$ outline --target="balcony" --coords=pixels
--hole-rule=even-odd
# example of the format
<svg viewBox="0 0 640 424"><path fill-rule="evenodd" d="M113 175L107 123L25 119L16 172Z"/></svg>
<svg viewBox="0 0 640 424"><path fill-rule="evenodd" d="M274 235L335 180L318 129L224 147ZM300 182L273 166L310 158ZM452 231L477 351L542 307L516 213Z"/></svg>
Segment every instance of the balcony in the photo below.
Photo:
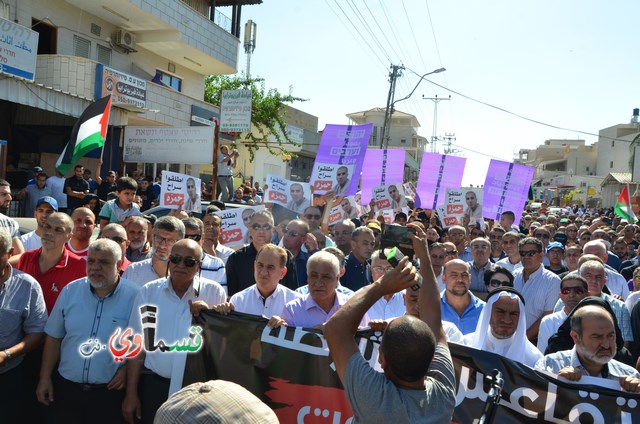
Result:
<svg viewBox="0 0 640 424"><path fill-rule="evenodd" d="M214 22L204 13L203 2L194 0L179 1L171 0L112 0L106 4L101 0L66 0L67 2L116 26L134 34L136 48L142 48L202 75L217 74L234 74L237 70L239 39ZM229 26L228 19L224 19L218 14L218 21L224 25Z"/></svg>

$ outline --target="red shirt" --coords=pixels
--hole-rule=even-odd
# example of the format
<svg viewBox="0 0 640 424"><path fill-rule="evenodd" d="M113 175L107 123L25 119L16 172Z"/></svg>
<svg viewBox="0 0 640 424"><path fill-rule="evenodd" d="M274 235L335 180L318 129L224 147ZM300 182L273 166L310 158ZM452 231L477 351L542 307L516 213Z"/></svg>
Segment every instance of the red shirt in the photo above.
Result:
<svg viewBox="0 0 640 424"><path fill-rule="evenodd" d="M36 279L41 286L46 306L50 314L61 290L70 282L86 276L86 261L66 249L58 262L43 274L39 265L39 257L43 248L41 248L24 252L21 256L16 268L30 275Z"/></svg>

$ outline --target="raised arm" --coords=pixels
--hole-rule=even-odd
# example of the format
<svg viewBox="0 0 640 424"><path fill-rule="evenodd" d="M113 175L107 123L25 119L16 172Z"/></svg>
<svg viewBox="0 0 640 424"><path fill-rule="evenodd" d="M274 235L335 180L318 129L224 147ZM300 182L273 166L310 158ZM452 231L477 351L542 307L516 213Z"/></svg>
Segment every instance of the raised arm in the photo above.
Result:
<svg viewBox="0 0 640 424"><path fill-rule="evenodd" d="M409 264L408 257L404 257L392 271L386 274L381 278L358 292L330 318L325 327L324 334L329 346L330 352L340 379L344 382L344 371L349 358L358 351L354 336L365 313L384 295L396 293L415 284L417 280L417 272L414 267Z"/></svg>
<svg viewBox="0 0 640 424"><path fill-rule="evenodd" d="M420 319L427 323L434 333L439 343L446 343L446 336L442 324L441 303L438 284L432 266L426 237L422 229L416 228L417 236L412 236L413 244L415 255L420 261L420 270L423 281L419 293L419 297Z"/></svg>

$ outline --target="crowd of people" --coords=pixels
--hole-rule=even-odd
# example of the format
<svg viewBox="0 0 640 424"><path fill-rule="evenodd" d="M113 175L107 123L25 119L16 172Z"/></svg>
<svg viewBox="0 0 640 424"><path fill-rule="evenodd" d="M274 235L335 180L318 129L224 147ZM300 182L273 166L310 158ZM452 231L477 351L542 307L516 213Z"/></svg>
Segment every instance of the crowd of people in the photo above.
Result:
<svg viewBox="0 0 640 424"><path fill-rule="evenodd" d="M9 183L0 179L0 374L2 422L154 422L170 422L178 410L187 411L190 405L182 401L216 390L237 393L236 412L259 417L260 422L278 422L271 410L242 388L209 382L181 388L187 352L170 352L148 344L131 358L115 360L108 343L114 332L130 328L134 334L146 334L145 320L154 319L155 339L168 344L189 336L193 316L209 309L225 315L233 311L267 317L269 326L313 327L323 331L356 422L450 422L455 405L456 381L448 343L453 342L494 353L575 382L585 375L618 381L624 390L640 391L640 309L636 308L640 295L640 227L604 211L565 209L554 215L544 203L536 212L527 205L518 224L514 212L504 212L498 220L477 220L475 209L463 224L443 228L435 211L423 210L404 198L409 213L397 212L391 224L372 211L328 226L328 211L343 200L334 193L305 200L297 190L291 206L298 216L275 220L271 208L247 213L248 243L235 250L221 243L223 201L212 201L199 219L182 212L158 218L146 215L135 199L143 185L134 178L108 173L104 181L96 174L97 205L83 203L92 187L82 166L75 166L74 176L62 183L65 198L57 197L41 169L34 169L34 180L20 195L26 198L38 228L21 236L16 221L4 215L12 199ZM364 326L383 330L379 374L363 359L354 340L354 333ZM405 242L388 244L382 233L395 226L410 228ZM254 203L260 186L236 189L234 199L241 204L246 190ZM223 172L232 172L236 154L227 150L222 156ZM216 402L194 402L214 415ZM231 199L232 184L222 193Z"/></svg>

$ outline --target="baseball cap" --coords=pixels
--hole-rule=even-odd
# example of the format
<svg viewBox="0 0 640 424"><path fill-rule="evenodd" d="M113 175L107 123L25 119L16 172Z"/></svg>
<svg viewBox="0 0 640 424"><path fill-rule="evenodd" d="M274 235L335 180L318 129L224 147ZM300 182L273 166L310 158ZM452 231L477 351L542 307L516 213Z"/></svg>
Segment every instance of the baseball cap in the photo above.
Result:
<svg viewBox="0 0 640 424"><path fill-rule="evenodd" d="M563 252L565 251L565 247L562 243L555 241L548 244L547 249L548 251L554 248L560 248Z"/></svg>
<svg viewBox="0 0 640 424"><path fill-rule="evenodd" d="M50 196L45 196L39 198L36 204L36 208L42 204L49 204L53 210L57 212L58 210L58 204L55 198L54 198Z"/></svg>
<svg viewBox="0 0 640 424"><path fill-rule="evenodd" d="M36 173L43 172L43 168L39 166L37 166L32 169L33 174L34 173Z"/></svg>
<svg viewBox="0 0 640 424"><path fill-rule="evenodd" d="M197 382L181 389L168 399L158 410L155 416L154 424L201 424L250 423L262 424L279 423L277 416L270 408L257 397L241 386L232 382L221 380L211 380L206 382Z"/></svg>
<svg viewBox="0 0 640 424"><path fill-rule="evenodd" d="M375 220L371 220L367 222L366 227L371 229L372 230L382 231L380 224L376 221Z"/></svg>

